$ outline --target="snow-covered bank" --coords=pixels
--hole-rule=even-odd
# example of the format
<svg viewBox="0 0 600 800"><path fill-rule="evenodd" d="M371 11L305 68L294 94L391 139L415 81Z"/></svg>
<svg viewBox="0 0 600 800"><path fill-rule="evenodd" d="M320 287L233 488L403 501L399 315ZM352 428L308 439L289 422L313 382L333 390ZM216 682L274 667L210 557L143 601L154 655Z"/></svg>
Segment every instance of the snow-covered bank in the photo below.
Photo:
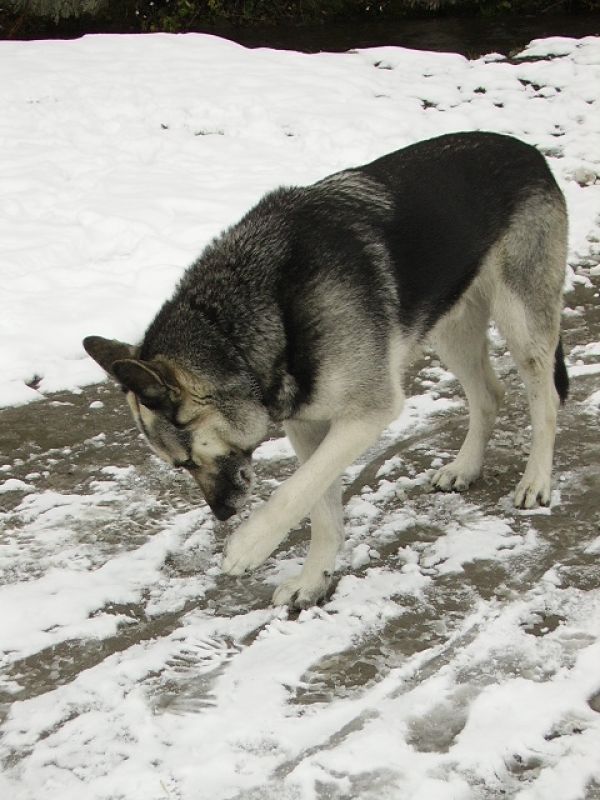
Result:
<svg viewBox="0 0 600 800"><path fill-rule="evenodd" d="M267 190L279 184L308 183L338 169L364 162L419 139L454 130L489 129L516 135L542 148L567 196L571 215L571 262L584 261L598 235L600 147L600 41L592 36L582 40L554 39L534 43L521 55L543 60L507 62L496 55L470 61L461 56L384 47L345 54L308 55L262 49L252 51L212 36L89 36L77 41L0 42L0 405L22 403L57 389L79 387L104 377L80 347L82 336L95 333L136 341L183 270L213 235L235 220Z"/></svg>

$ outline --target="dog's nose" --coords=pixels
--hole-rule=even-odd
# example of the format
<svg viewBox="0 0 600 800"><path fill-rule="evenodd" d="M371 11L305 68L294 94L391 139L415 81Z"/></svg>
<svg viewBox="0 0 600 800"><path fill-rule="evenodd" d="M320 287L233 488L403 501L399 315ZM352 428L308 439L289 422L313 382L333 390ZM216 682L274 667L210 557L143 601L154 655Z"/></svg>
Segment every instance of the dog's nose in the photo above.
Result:
<svg viewBox="0 0 600 800"><path fill-rule="evenodd" d="M217 504L211 505L211 509L219 521L224 521L228 519L236 513L236 509L232 506L225 503L215 503Z"/></svg>

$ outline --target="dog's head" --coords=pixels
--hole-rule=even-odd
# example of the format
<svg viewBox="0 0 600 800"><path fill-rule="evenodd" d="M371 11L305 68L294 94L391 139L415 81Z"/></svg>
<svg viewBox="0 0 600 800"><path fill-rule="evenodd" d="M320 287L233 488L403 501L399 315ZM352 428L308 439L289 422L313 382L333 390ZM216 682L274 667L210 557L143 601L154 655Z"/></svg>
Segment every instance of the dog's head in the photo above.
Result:
<svg viewBox="0 0 600 800"><path fill-rule="evenodd" d="M137 425L156 454L173 467L186 469L198 485L216 517L221 520L227 519L239 510L251 490L254 476L251 461L252 451L266 434L268 414L244 384L232 382L227 385L215 386L214 382L172 359L160 356L147 360L138 359L136 348L120 342L91 335L82 342L87 352L111 376L117 380L126 393L127 400Z"/></svg>

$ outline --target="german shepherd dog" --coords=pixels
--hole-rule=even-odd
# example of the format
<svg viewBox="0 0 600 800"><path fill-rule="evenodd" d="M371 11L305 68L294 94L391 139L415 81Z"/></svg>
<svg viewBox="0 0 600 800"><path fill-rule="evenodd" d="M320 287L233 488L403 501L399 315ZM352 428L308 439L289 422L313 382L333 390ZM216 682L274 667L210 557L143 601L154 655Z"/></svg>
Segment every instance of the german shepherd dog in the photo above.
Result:
<svg viewBox="0 0 600 800"><path fill-rule="evenodd" d="M238 576L262 564L293 528L310 512L313 533L302 573L277 588L272 602L305 608L325 597L344 534L340 476L403 410L403 374L427 340L464 387L470 411L468 434L455 459L432 475L435 489L463 491L480 475L484 452L504 392L488 357L487 327L492 317L507 343L527 390L533 439L527 464L515 493L515 505L524 508L549 504L557 409L568 393L568 380L559 333L567 242L566 203L542 155L535 148L509 136L480 132L445 135L409 146L361 167L344 170L306 187L280 188L267 194L243 219L212 242L184 274L172 298L163 305L138 347L92 335L84 340L85 349L123 388L135 420L153 450L169 464L190 472L217 518L223 521L240 510L253 485L252 451L265 438L269 421L282 422L301 465L229 538L223 562L223 572Z"/></svg>

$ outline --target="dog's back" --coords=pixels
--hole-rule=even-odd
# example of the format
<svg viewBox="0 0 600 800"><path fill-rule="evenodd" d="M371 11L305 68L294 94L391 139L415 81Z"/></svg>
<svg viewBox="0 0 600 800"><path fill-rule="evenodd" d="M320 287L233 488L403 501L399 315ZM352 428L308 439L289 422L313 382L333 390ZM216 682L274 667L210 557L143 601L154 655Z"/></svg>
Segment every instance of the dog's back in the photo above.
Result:
<svg viewBox="0 0 600 800"><path fill-rule="evenodd" d="M471 132L446 135L415 144L380 158L365 166L339 173L323 182L327 186L357 185L359 175L370 190L362 193L370 209L366 223L372 224L374 236L384 240L396 284L399 303L399 321L405 329L415 324L430 328L460 297L479 271L491 248L501 240L513 223L519 224L537 214L543 216L550 207L554 216L566 217L564 200L544 158L535 148L509 136L484 132ZM557 232L557 238L564 236L564 223ZM559 269L562 281L563 262Z"/></svg>

